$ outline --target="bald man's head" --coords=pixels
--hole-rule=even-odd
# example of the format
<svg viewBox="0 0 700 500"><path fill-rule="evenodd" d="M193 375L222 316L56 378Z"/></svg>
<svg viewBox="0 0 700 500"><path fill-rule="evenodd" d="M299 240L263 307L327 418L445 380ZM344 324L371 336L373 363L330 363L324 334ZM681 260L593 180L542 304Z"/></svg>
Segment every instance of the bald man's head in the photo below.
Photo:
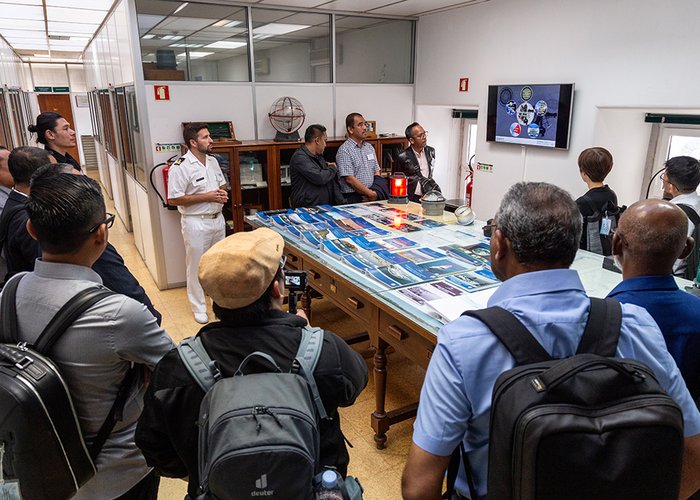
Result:
<svg viewBox="0 0 700 500"><path fill-rule="evenodd" d="M692 248L692 238L687 238L688 220L684 212L674 204L661 200L651 199L634 203L621 216L618 229L613 242L613 253L619 257L625 278L634 276L671 274L674 262L678 258L685 258Z"/></svg>

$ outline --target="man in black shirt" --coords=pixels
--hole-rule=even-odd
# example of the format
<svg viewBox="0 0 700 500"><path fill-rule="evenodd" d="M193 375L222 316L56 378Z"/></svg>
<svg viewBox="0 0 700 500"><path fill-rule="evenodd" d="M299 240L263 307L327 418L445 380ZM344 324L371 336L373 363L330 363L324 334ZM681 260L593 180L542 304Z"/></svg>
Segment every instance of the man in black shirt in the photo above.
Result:
<svg viewBox="0 0 700 500"><path fill-rule="evenodd" d="M327 138L326 127L314 123L307 128L305 134L305 143L292 156L290 162L291 184L291 207L307 207L326 204L335 205L344 203L344 198L341 192L338 177L338 173L335 163L327 163L322 155L326 145Z"/></svg>
<svg viewBox="0 0 700 500"><path fill-rule="evenodd" d="M284 239L268 227L253 231L236 233L217 243L202 256L199 268L199 278L204 291L213 298L213 310L220 321L206 325L198 334L208 354L217 364L224 377L232 377L244 358L256 350L269 354L283 371L290 370L301 340L303 327L308 324L302 310L295 315L283 311L284 282L283 259ZM157 364L144 400L144 409L137 428L136 443L143 452L148 464L167 477L189 478L188 494L194 498L199 484L198 461L198 427L199 411L204 393L181 360L175 348ZM345 477L349 458L341 429L338 408L352 405L367 383L368 370L363 358L332 332L325 331L320 357L313 374L324 406L330 419L320 421L320 465L334 466ZM255 372L263 370L266 365L252 359L245 370Z"/></svg>

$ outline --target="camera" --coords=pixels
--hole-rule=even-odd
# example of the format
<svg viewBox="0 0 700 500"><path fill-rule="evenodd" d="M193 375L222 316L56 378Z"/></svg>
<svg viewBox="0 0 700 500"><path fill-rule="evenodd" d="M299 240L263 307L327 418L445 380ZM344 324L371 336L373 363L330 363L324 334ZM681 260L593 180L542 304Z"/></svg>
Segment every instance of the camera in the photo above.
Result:
<svg viewBox="0 0 700 500"><path fill-rule="evenodd" d="M307 287L307 271L285 271L285 279L284 283L286 288L291 292L304 292Z"/></svg>

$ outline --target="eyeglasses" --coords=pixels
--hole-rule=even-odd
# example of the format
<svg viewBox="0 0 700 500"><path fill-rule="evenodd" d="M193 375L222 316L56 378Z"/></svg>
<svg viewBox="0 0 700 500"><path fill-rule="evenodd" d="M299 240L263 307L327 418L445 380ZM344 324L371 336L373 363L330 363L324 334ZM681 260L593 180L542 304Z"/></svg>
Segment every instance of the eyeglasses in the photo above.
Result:
<svg viewBox="0 0 700 500"><path fill-rule="evenodd" d="M491 237L492 233L492 232L497 226L497 225L494 220L495 219L490 219L486 222L488 223L482 227L482 230L485 237Z"/></svg>
<svg viewBox="0 0 700 500"><path fill-rule="evenodd" d="M88 233L91 233L98 229L102 224L106 224L106 225L108 229L112 227L114 223L115 219L115 215L114 214L106 213L106 218L102 221L92 226L88 231Z"/></svg>
<svg viewBox="0 0 700 500"><path fill-rule="evenodd" d="M419 138L421 139L426 137L428 133L428 131L424 131L424 132L415 136L415 138Z"/></svg>
<svg viewBox="0 0 700 500"><path fill-rule="evenodd" d="M675 184L670 181L665 173L661 175L661 179L663 183L665 183L670 184L670 185L675 187Z"/></svg>

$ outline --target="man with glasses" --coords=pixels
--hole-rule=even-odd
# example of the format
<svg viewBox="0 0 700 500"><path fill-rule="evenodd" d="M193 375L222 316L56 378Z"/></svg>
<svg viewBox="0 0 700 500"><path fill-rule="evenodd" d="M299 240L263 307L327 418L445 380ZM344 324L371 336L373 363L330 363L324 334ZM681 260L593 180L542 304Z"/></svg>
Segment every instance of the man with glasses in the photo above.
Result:
<svg viewBox="0 0 700 500"><path fill-rule="evenodd" d="M302 330L308 323L302 310L293 315L282 309L285 290L283 250L285 241L279 234L269 228L260 228L250 232L236 233L217 243L202 256L199 268L199 279L205 292L212 297L214 313L220 321L204 326L198 334L210 358L214 359L224 377L232 377L245 357L257 350L269 354L283 371L290 370L301 340ZM144 410L137 429L136 441L150 464L163 476L189 479L188 492L191 498L197 498L199 483L197 421L204 392L191 376L175 348L158 363L145 397ZM367 383L368 371L363 358L332 332L325 331L320 357L314 373L320 396L330 419L320 422L320 465L335 466L344 477L347 471L349 456L341 430L338 408L352 405ZM263 367L255 361L252 371L258 371ZM276 492L276 497L285 498L284 492Z"/></svg>
<svg viewBox="0 0 700 500"><path fill-rule="evenodd" d="M607 295L621 302L635 304L644 308L649 312L660 328L669 351L676 362L694 400L700 398L700 298L680 290L671 272L677 258L683 259L690 253L694 243L691 237L687 236L687 217L678 207L666 201L650 199L638 202L630 206L621 217L619 226L613 238L613 253L623 273L623 280Z"/></svg>
<svg viewBox="0 0 700 500"><path fill-rule="evenodd" d="M566 191L548 183L517 183L505 193L492 225L490 243L491 265L494 274L503 282L488 301L488 306L500 306L513 314L532 334L550 356L564 359L575 354L589 315L590 303L578 273L570 268L579 247L582 225L581 215L575 202ZM451 454L462 442L470 463L477 498L487 498L487 485L490 423L493 387L499 375L515 366L515 359L485 324L473 317L463 316L440 329L420 397L411 448L403 475L402 488L404 500L438 499ZM621 325L616 357L636 359L650 367L662 386L683 410L685 443L682 491L686 498L700 487L700 414L687 390L677 366L665 347L661 332L647 312L635 305L623 304ZM458 498L468 498L469 487L466 474L460 465L456 485Z"/></svg>
<svg viewBox="0 0 700 500"><path fill-rule="evenodd" d="M326 204L337 205L344 203L344 198L340 190L338 171L335 163L327 163L323 156L327 139L326 127L314 123L307 128L304 136L305 144L295 151L290 160L289 166L291 173L291 207L308 207Z"/></svg>
<svg viewBox="0 0 700 500"><path fill-rule="evenodd" d="M32 176L42 167L49 169L55 174L65 171L81 174L69 164L54 165L53 158L45 149L30 147L18 147L13 150L8 160L10 172L15 180L15 185L10 195L5 209L0 217L0 247L4 253L7 264L7 272L2 282L20 272L33 271L35 260L41 255L40 244L29 235L26 226L28 215L25 207L30 191ZM122 257L111 244L107 242L107 247L94 264L93 269L101 278L104 285L111 290L128 296L144 304L160 324L161 315L155 308L143 288L125 265Z"/></svg>
<svg viewBox="0 0 700 500"><path fill-rule="evenodd" d="M408 177L408 193L411 201L419 201L422 194L432 190L440 191L440 188L433 179L434 166L435 160L435 150L431 146L427 146L427 136L428 132L424 130L422 126L415 122L406 127L405 134L410 146L398 155L398 161L393 172L402 172Z"/></svg>
<svg viewBox="0 0 700 500"><path fill-rule="evenodd" d="M68 386L86 443L91 444L109 413L131 364L142 365L130 386L120 420L109 435L96 460L97 474L78 490L76 499L108 498L130 500L156 500L159 478L146 464L145 459L134 443L136 422L140 413L148 373L162 356L173 347L172 341L142 304L126 296L115 293L95 303L78 318L53 345L49 356L58 367ZM80 291L103 286L100 276L91 268L105 250L114 215L105 213L104 201L98 183L86 176L61 173L50 166L40 169L33 178L31 191L26 204L28 231L41 245L41 258L36 260L34 271L11 279L20 279L16 294L17 320L20 340L32 344L56 313Z"/></svg>
<svg viewBox="0 0 700 500"><path fill-rule="evenodd" d="M697 189L700 184L700 162L695 158L688 156L680 156L669 159L665 164L665 169L662 175L663 187L663 197L680 207L686 214L688 218L687 236L698 235L697 229L700 224L700 197L697 193ZM692 279L696 277L700 251L697 247L690 256L685 259L677 259L673 269L674 275Z"/></svg>

